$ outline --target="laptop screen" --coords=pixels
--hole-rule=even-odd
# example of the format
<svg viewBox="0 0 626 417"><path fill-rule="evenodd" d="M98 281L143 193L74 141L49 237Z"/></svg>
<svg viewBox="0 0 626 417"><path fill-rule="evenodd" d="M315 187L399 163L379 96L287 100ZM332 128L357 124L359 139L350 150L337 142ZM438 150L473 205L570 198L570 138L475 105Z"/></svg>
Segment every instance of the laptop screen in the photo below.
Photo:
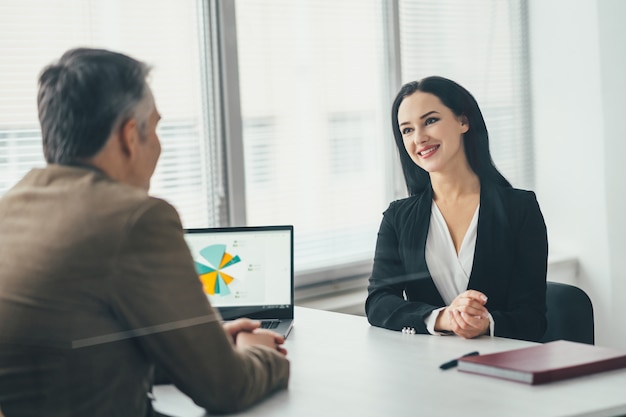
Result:
<svg viewBox="0 0 626 417"><path fill-rule="evenodd" d="M193 258L204 291L213 306L217 308L225 320L244 316L254 318L287 318L293 316L293 226L262 226L260 227L237 227L194 229L187 229L185 237Z"/></svg>

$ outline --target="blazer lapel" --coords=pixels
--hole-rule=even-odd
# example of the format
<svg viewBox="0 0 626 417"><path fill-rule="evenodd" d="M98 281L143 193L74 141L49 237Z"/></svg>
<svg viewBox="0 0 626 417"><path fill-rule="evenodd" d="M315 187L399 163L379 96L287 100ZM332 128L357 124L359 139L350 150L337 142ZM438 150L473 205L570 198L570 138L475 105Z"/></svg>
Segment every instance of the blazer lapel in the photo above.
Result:
<svg viewBox="0 0 626 417"><path fill-rule="evenodd" d="M501 268L512 261L508 248L510 248L510 228L508 224L504 202L496 187L488 184L481 184L481 190L479 214L474 260L467 289L475 289L485 293L488 297L503 290L501 283L507 280L499 275L508 268Z"/></svg>
<svg viewBox="0 0 626 417"><path fill-rule="evenodd" d="M408 234L407 239L410 243L411 253L414 254L407 265L407 270L412 271L414 279L408 283L406 289L409 299L411 299L411 294L419 294L418 298L423 301L439 306L445 305L433 281L426 262L425 253L426 244L430 223L433 195L431 184L429 184L424 191L417 204L415 211L412 215L416 216L415 227Z"/></svg>

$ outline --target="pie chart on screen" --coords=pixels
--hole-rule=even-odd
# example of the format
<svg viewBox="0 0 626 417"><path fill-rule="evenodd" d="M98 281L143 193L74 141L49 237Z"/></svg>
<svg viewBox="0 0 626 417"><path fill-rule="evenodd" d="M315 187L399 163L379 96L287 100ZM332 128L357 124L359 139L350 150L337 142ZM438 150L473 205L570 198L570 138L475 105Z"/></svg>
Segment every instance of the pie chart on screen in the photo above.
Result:
<svg viewBox="0 0 626 417"><path fill-rule="evenodd" d="M236 279L227 273L228 268L240 262L241 260L238 255L233 256L226 251L226 245L220 244L216 244L202 248L199 252L201 259L195 260L195 264L196 270L203 285L204 292L211 295L216 295L225 296L231 293L229 285Z"/></svg>

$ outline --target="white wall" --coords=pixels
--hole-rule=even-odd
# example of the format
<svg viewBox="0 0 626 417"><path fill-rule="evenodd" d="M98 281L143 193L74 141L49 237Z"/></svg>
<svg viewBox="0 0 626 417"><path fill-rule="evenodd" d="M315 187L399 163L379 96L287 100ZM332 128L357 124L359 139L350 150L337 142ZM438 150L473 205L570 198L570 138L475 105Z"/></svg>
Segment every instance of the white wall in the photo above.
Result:
<svg viewBox="0 0 626 417"><path fill-rule="evenodd" d="M604 109L605 153L606 157L605 166L607 212L609 249L610 284L611 326L606 328L606 333L613 335L609 338L613 344L626 348L626 326L623 321L626 317L626 141L626 28L623 23L626 16L626 0L603 0L599 2L599 31L602 87Z"/></svg>
<svg viewBox="0 0 626 417"><path fill-rule="evenodd" d="M626 348L626 274L626 161L623 157L626 153L626 27L621 23L626 17L626 0L529 0L529 9L531 66L533 87L534 148L537 174L536 189L548 228L550 251L574 255L579 259L579 274L575 282L591 296L596 316L596 344Z"/></svg>

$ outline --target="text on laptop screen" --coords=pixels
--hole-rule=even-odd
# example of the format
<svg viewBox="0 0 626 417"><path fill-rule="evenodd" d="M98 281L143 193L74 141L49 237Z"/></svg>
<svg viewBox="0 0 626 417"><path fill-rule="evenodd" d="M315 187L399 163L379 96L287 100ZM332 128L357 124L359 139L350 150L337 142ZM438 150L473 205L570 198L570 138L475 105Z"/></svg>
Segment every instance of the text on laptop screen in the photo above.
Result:
<svg viewBox="0 0 626 417"><path fill-rule="evenodd" d="M192 255L196 268L204 290L214 307L265 306L279 307L290 305L291 301L292 271L292 232L288 230L269 230L265 229L247 230L243 229L216 229L194 230L184 234Z"/></svg>

